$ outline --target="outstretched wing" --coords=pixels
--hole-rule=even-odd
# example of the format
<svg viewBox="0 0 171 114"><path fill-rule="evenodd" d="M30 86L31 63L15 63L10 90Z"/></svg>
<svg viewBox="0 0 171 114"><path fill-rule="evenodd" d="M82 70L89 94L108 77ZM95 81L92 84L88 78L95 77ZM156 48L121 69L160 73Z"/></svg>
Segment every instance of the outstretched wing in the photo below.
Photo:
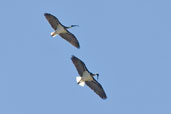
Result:
<svg viewBox="0 0 171 114"><path fill-rule="evenodd" d="M74 56L73 55L71 59L77 70L80 76L82 76L84 71L88 70L87 69L84 63L85 62L83 62L78 58Z"/></svg>
<svg viewBox="0 0 171 114"><path fill-rule="evenodd" d="M56 30L59 23L60 24L61 24L57 18L51 14L47 13L44 13L44 15L53 29Z"/></svg>
<svg viewBox="0 0 171 114"><path fill-rule="evenodd" d="M95 79L92 81L86 81L85 83L98 95L103 99L106 99L107 97L105 93L105 92L100 84L101 83L98 83Z"/></svg>
<svg viewBox="0 0 171 114"><path fill-rule="evenodd" d="M79 42L78 41L74 35L68 31L65 33L60 33L59 35L67 41L77 48L80 48Z"/></svg>

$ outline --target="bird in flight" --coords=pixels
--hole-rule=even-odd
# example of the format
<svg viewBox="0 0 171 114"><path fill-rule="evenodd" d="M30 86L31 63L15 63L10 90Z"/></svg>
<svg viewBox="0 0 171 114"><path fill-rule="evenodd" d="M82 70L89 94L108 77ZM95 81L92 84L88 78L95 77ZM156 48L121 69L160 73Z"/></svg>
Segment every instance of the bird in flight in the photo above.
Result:
<svg viewBox="0 0 171 114"><path fill-rule="evenodd" d="M90 87L93 91L103 99L106 99L107 97L104 90L101 85L101 84L96 81L93 76L96 76L97 74L97 79L99 75L98 73L94 74L88 71L87 67L86 66L83 61L82 61L78 58L74 56L72 56L71 59L77 70L79 75L81 76L76 77L77 84L81 85L79 86L84 86L85 84Z"/></svg>
<svg viewBox="0 0 171 114"><path fill-rule="evenodd" d="M55 31L53 32L51 32L51 36L54 37L58 34L59 35L64 39L70 43L77 48L81 48L80 47L79 43L77 39L72 33L67 30L68 29L79 25L72 25L68 27L65 26L61 24L57 18L51 14L47 13L44 13L44 15L51 26Z"/></svg>

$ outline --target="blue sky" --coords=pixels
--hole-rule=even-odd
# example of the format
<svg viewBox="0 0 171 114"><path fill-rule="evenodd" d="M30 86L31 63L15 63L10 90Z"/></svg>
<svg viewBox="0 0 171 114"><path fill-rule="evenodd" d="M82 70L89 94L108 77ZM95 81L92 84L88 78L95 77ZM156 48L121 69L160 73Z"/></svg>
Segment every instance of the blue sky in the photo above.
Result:
<svg viewBox="0 0 171 114"><path fill-rule="evenodd" d="M116 0L87 0L83 1L79 0L29 0L2 0L0 3L0 12L1 16L0 27L1 32L0 37L0 92L0 114L69 114L85 114L89 113L106 114L171 114L171 94L170 90L171 84L171 21L171 1L167 0ZM87 87L81 87L76 84L75 78L78 74L70 59L73 54L84 61L90 71L94 73L98 72L100 74L99 81L102 85L108 97L107 101L99 98L92 90ZM58 36L53 39L50 34L53 30L48 23L43 14L50 13L58 17L62 24L68 26L72 24L77 24L80 26L69 30L79 39L81 48L77 49Z"/></svg>

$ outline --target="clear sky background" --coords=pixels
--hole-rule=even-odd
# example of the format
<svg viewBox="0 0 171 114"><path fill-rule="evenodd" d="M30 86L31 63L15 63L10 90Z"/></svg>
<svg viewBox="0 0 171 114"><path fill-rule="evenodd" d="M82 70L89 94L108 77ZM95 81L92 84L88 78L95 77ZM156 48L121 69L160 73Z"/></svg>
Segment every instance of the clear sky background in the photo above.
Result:
<svg viewBox="0 0 171 114"><path fill-rule="evenodd" d="M1 0L0 3L0 76L0 114L85 114L89 113L102 114L171 114L171 0L79 0ZM90 71L94 73L98 72L100 75L98 80L102 85L109 99L103 100L87 87L81 87L76 84L75 78L78 74L70 58L73 54L84 61ZM53 30L45 18L43 13L50 13L56 16L64 25L69 26L72 24L78 24L79 26L69 30L78 38L81 48L77 49L58 36L53 39L50 34Z"/></svg>

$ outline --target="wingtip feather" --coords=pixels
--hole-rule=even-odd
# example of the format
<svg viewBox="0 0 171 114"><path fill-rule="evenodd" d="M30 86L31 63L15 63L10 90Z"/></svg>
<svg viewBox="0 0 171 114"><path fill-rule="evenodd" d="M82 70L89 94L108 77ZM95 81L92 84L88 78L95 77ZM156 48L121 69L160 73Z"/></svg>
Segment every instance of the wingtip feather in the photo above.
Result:
<svg viewBox="0 0 171 114"><path fill-rule="evenodd" d="M52 15L49 13L44 13L44 16L48 15Z"/></svg>
<svg viewBox="0 0 171 114"><path fill-rule="evenodd" d="M44 13L45 18L47 15L50 15L48 13Z"/></svg>
<svg viewBox="0 0 171 114"><path fill-rule="evenodd" d="M106 94L105 96L102 97L102 99L106 100L107 98Z"/></svg>
<svg viewBox="0 0 171 114"><path fill-rule="evenodd" d="M77 57L73 55L72 55L71 59L73 60L75 58L76 60Z"/></svg>
<svg viewBox="0 0 171 114"><path fill-rule="evenodd" d="M80 49L80 45L79 44L76 46L79 50Z"/></svg>
<svg viewBox="0 0 171 114"><path fill-rule="evenodd" d="M78 40L77 43L75 45L76 48L80 49L80 46Z"/></svg>

